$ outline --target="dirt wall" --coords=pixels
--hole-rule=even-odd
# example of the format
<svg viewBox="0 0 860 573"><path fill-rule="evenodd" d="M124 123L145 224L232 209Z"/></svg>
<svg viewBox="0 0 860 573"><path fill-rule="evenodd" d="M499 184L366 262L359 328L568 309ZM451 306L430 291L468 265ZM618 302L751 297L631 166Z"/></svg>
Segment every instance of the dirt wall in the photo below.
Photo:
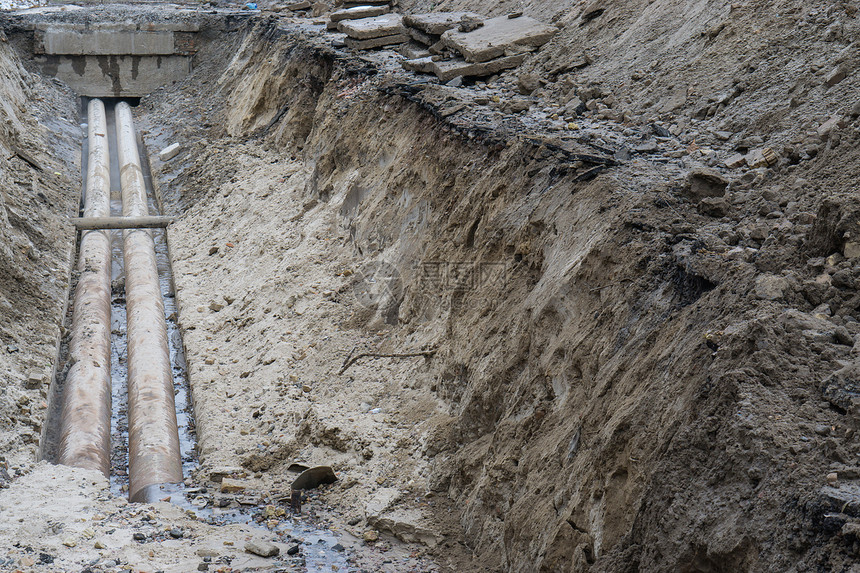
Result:
<svg viewBox="0 0 860 573"><path fill-rule="evenodd" d="M74 101L70 93L24 70L18 57L7 43L0 43L0 185L0 380L0 454L9 466L36 459L48 407L48 399L68 290L74 231L65 219L76 214L80 191L80 133Z"/></svg>
<svg viewBox="0 0 860 573"><path fill-rule="evenodd" d="M164 118L170 132L198 140L184 167L159 167L176 209L187 209L176 250L178 292L205 458L250 466L278 479L291 459L333 460L344 477L332 501L361 508L385 487L400 486L439 524L453 506L479 570L752 571L848 567L854 547L853 522L824 478L835 469L850 483L857 451L846 371L859 325L855 314L853 268L838 230L850 225L846 174L856 155L830 140L814 160L774 170L731 189L729 216L703 215L686 193L683 163L630 162L586 183L559 171L553 150L525 137L469 138L423 106L389 94L387 78L303 39L266 33L247 39L217 83L226 104L211 111L216 119L204 134ZM397 286L363 303L354 294L368 263L384 263L397 270ZM358 362L344 374L345 359L363 350L386 355L430 351L428 359ZM253 345L241 358L218 358L238 341ZM385 423L369 422L364 405L382 405ZM202 385L224 389L227 402L214 401ZM858 139L856 125L844 130L841 144ZM835 204L819 218L824 189ZM224 289L223 301L210 292L214 283ZM239 393L253 393L253 400L232 400ZM240 431L249 416L256 430ZM454 503L426 503L437 495Z"/></svg>

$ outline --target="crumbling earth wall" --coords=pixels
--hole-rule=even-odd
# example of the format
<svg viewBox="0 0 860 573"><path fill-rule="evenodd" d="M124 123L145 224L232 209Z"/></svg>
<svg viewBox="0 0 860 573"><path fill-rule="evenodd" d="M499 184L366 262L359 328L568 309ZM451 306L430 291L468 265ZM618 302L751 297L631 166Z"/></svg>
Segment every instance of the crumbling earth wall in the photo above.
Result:
<svg viewBox="0 0 860 573"><path fill-rule="evenodd" d="M587 183L572 180L550 148L522 138L469 137L423 107L389 92L385 78L300 38L267 33L246 40L217 84L226 104L214 108L205 141L218 143L182 170L168 203L189 211L188 227L209 223L222 241L238 233L246 243L234 253L180 241L176 270L198 278L176 280L186 333L192 382L236 375L256 392L253 418L269 430L264 442L235 426L211 424L226 440L206 439L205 412L198 408L205 457L249 462L246 444L284 461L314 445L337 455L356 477L367 464L388 464L388 480L414 482L452 500L479 568L524 571L700 571L846 569L857 547L854 510L838 502L857 475L855 379L850 371L857 334L856 271L849 247L857 124L824 141L812 158L767 169L732 186L718 215L698 206L684 180L660 162L624 164ZM312 380L328 400L355 399L349 386L362 377L383 376L390 393L414 390L436 402L435 411L388 413L405 441L384 445L363 443L361 422L351 412L330 423L317 416L268 420L278 401L277 379ZM370 348L385 353L432 348L432 359L391 367L358 364L346 377L340 369L349 347L304 346L271 378L272 390L254 385L269 364L265 344L233 366L203 359L252 323L254 341L280 323L282 341L302 326ZM255 264L262 295L206 304L194 281L229 276L274 249L276 269ZM381 260L399 270L400 287L366 305L349 298L357 279L342 270ZM242 162L252 162L257 179L267 161L283 161L284 186L268 178L263 189L242 178ZM299 296L301 312L291 289L314 264L324 269ZM302 383L279 394L302 403ZM280 467L251 456L255 469L281 471ZM322 259L306 259L301 245L326 240L309 251ZM278 206L266 231L266 204ZM362 488L353 482L342 490L345 499ZM174 132L201 138L176 122ZM252 234L242 235L250 220L260 221Z"/></svg>
<svg viewBox="0 0 860 573"><path fill-rule="evenodd" d="M0 455L6 467L36 460L46 416L50 388L67 297L74 231L64 219L76 214L80 191L80 130L71 93L24 70L18 57L3 38L0 44L0 222L0 410Z"/></svg>

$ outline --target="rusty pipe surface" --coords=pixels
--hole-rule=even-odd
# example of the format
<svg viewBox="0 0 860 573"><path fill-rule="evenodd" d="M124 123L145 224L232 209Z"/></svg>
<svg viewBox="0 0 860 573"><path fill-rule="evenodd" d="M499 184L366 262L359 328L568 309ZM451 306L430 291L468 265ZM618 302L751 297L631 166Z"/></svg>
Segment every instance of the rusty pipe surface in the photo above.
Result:
<svg viewBox="0 0 860 573"><path fill-rule="evenodd" d="M111 377L110 370L110 332L111 258L110 238L107 231L94 230L82 232L78 264L79 279L75 291L73 305L72 334L69 349L71 365L65 382L57 462L61 464L102 471L107 477L110 467ZM99 218L110 215L110 166L105 109L102 100L94 99L88 103L88 162L84 206L85 217Z"/></svg>
<svg viewBox="0 0 860 573"><path fill-rule="evenodd" d="M160 485L182 482L182 472L173 383L164 310L157 270L154 243L149 229L124 230L124 252L126 284L128 353L129 479L129 499L133 502L155 502ZM131 109L126 102L116 104L116 125L124 217L143 217L148 215L146 192L135 135Z"/></svg>

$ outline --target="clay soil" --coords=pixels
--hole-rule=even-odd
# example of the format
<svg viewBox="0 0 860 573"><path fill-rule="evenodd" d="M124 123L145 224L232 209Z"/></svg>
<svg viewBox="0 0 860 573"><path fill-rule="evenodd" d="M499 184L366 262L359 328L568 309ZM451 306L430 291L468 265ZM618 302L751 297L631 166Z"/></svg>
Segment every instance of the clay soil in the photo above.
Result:
<svg viewBox="0 0 860 573"><path fill-rule="evenodd" d="M26 71L15 51L0 43L3 83L0 178L0 374L0 454L5 456L0 512L3 570L191 571L208 558L209 570L300 570L308 564L267 561L242 551L246 540L277 540L286 551L300 537L277 537L277 524L296 524L284 511L296 464L332 466L339 480L308 493L304 518L332 530L345 550L346 570L609 572L857 571L860 554L860 445L857 441L860 253L856 172L860 166L856 3L776 2L493 2L448 0L433 4L403 0L401 10L466 9L497 16L516 9L559 26L558 36L517 69L485 81L449 86L403 71L393 52L355 53L338 47L314 20L269 10L202 46L192 76L145 97L135 111L164 211L178 218L167 230L197 432L199 465L186 481L217 505L221 475L230 475L256 496L262 526L208 524L170 505L133 506L109 494L103 477L36 461L70 280L74 235L63 219L74 212L79 195L79 129L71 93ZM726 167L726 158L755 149L770 149L777 159L757 167ZM180 155L162 163L157 152L177 141Z"/></svg>

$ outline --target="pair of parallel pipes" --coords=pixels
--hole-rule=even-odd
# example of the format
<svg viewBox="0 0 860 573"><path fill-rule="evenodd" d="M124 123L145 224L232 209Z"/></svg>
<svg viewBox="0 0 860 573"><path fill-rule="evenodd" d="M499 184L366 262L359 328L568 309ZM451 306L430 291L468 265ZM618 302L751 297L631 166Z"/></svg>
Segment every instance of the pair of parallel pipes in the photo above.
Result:
<svg viewBox="0 0 860 573"><path fill-rule="evenodd" d="M129 498L131 502L150 502L158 499L162 485L181 483L182 472L168 340L152 235L148 229L134 228L122 231L126 282L128 352ZM100 229L82 231L78 269L80 276L74 295L72 331L69 353L72 364L67 375L61 421L58 462L65 465L98 470L106 476L110 473L110 428L111 410L110 337L111 253L109 231ZM100 99L91 99L88 105L88 135L89 149L84 214L87 219L108 218L110 214L110 164L105 107ZM141 167L130 106L120 101L115 109L123 217L140 219L148 216L146 190Z"/></svg>

